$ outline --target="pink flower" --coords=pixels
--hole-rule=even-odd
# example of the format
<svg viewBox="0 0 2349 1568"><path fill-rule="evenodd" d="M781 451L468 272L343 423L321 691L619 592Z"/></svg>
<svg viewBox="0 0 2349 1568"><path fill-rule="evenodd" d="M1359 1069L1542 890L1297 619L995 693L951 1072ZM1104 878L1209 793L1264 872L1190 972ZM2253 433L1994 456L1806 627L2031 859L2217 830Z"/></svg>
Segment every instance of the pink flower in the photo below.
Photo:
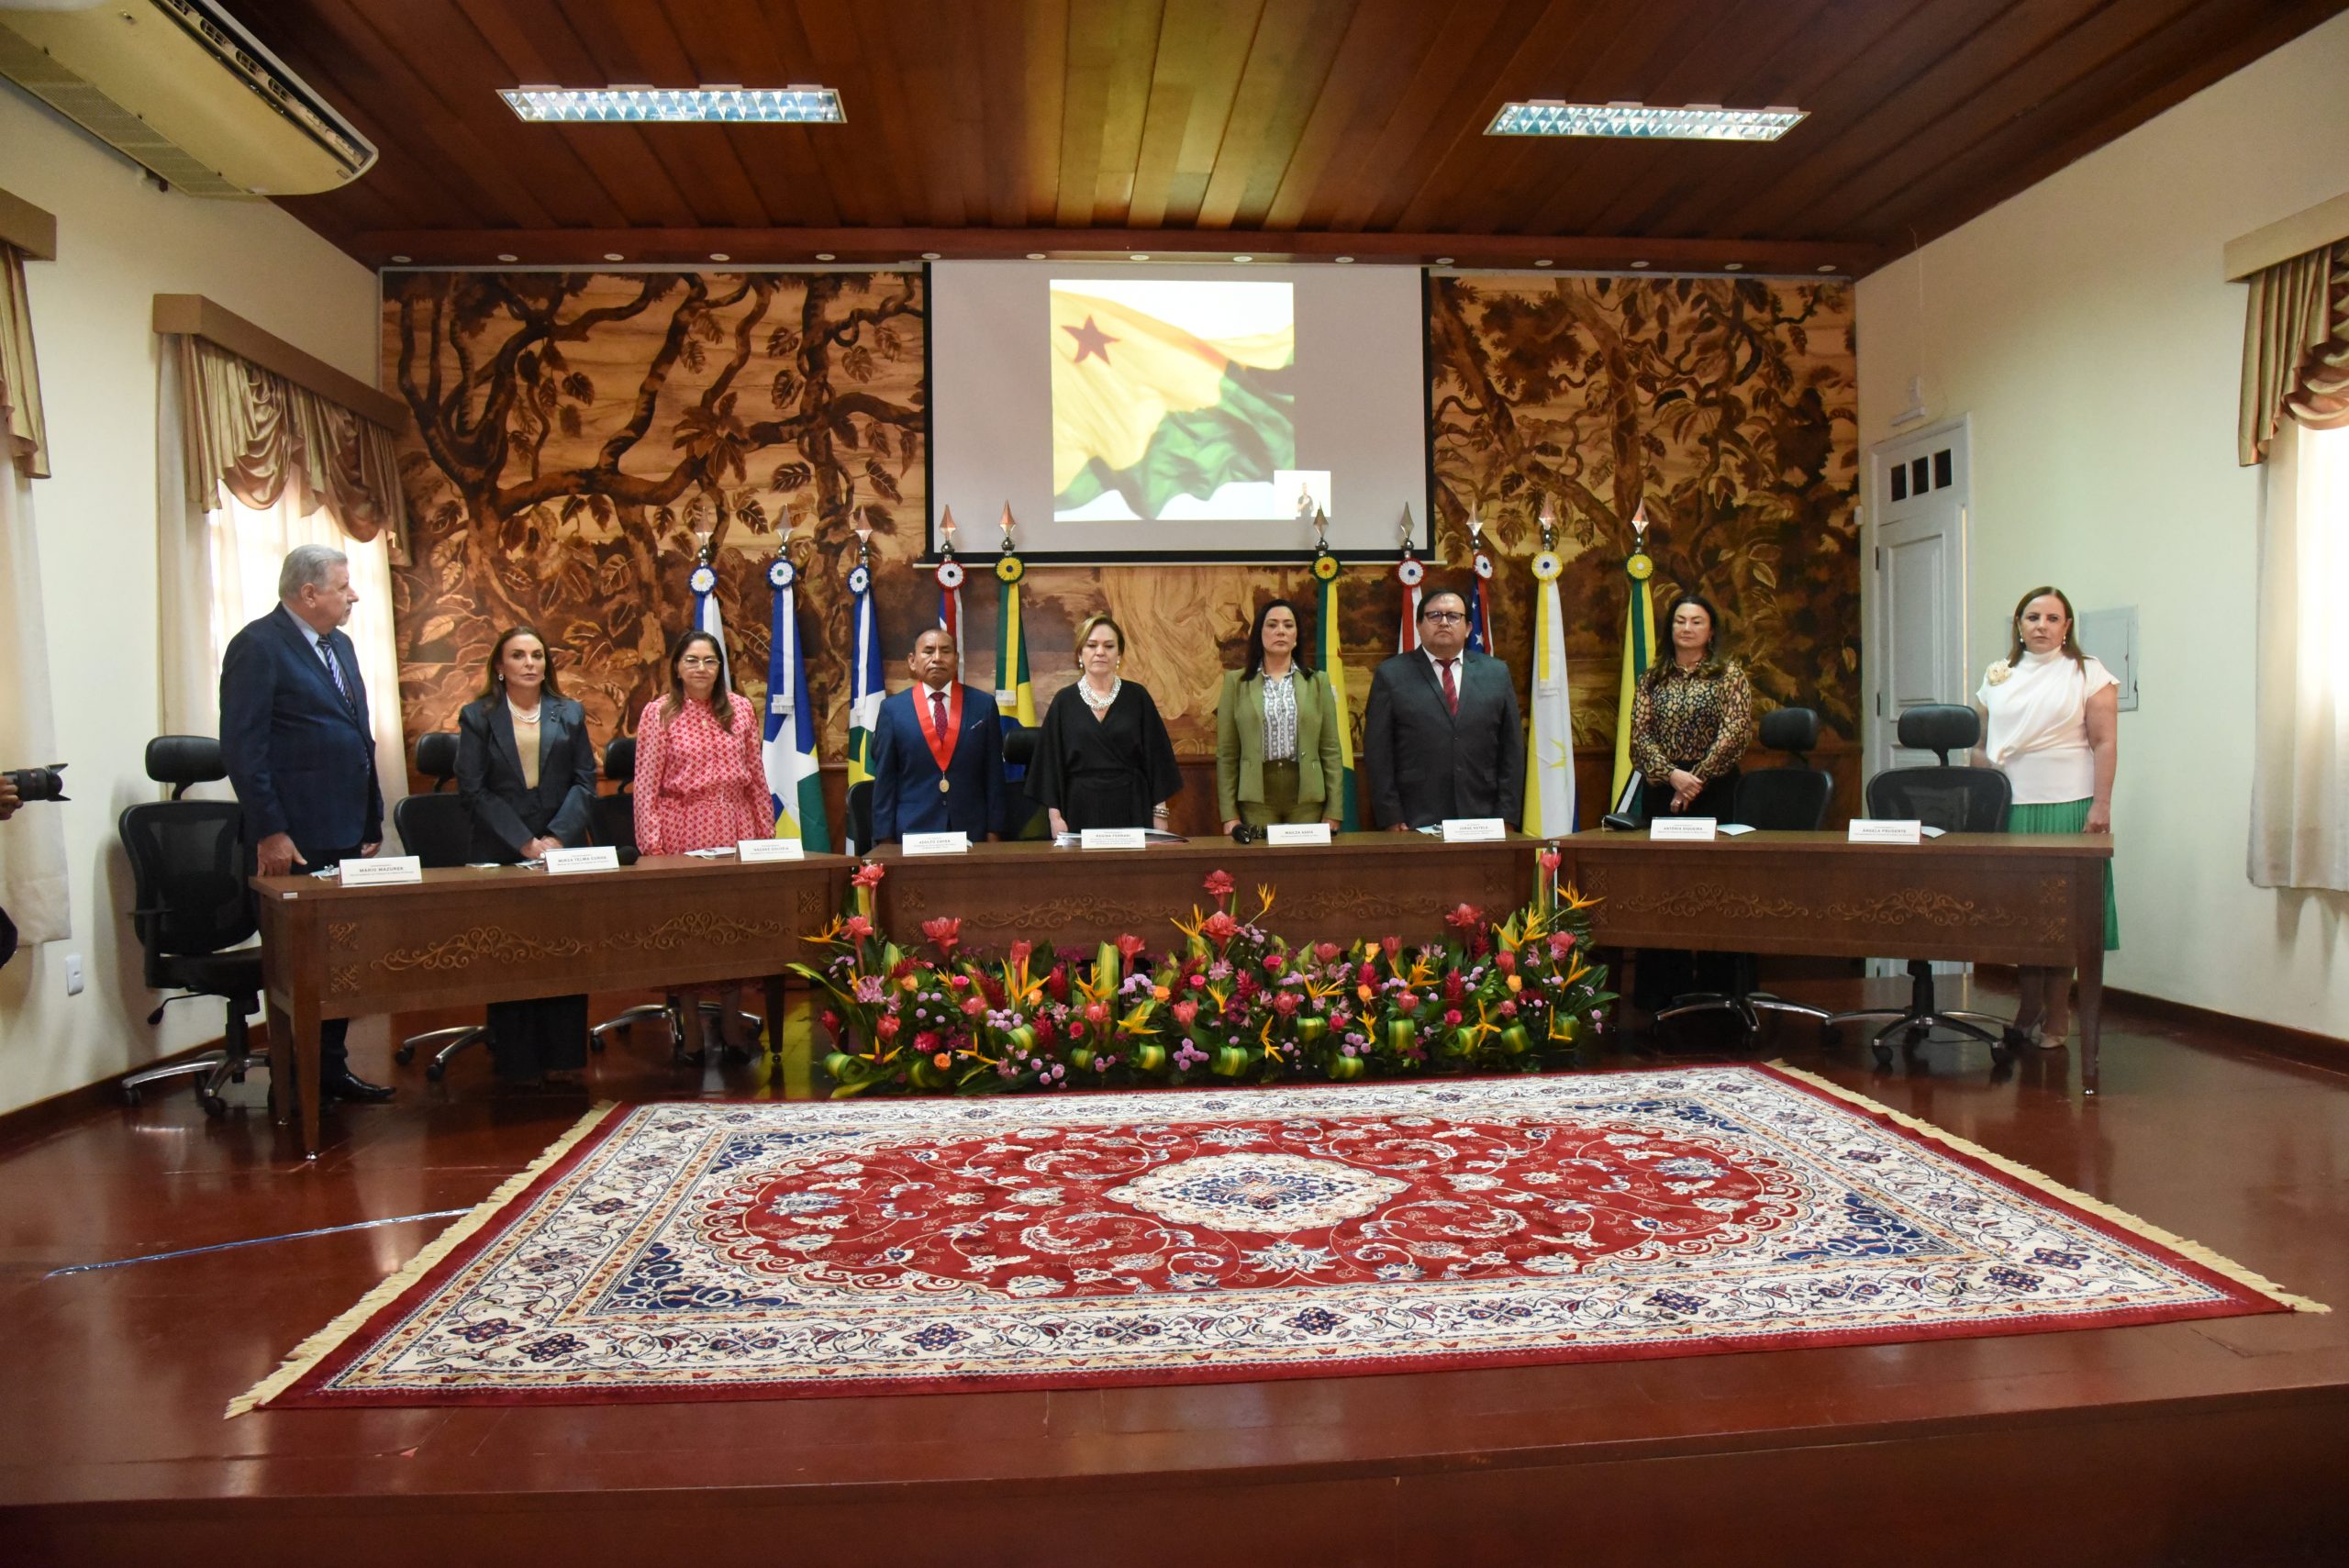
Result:
<svg viewBox="0 0 2349 1568"><path fill-rule="evenodd" d="M1199 1006L1197 1002L1186 999L1174 1004L1170 1009L1179 1025L1187 1029L1197 1016Z"/></svg>
<svg viewBox="0 0 2349 1568"><path fill-rule="evenodd" d="M951 953L959 944L959 930L960 921L959 917L939 917L924 922L921 929L925 937L938 946L941 953Z"/></svg>
<svg viewBox="0 0 2349 1568"><path fill-rule="evenodd" d="M1575 933L1568 931L1552 932L1547 940L1553 959L1563 960L1572 951L1576 940Z"/></svg>
<svg viewBox="0 0 2349 1568"><path fill-rule="evenodd" d="M974 995L964 998L960 1008L965 1016L975 1018L986 1011L986 1003L983 996Z"/></svg>
<svg viewBox="0 0 2349 1568"><path fill-rule="evenodd" d="M1117 938L1115 944L1119 951L1129 962L1144 951L1145 943L1141 938L1129 934L1122 934Z"/></svg>
<svg viewBox="0 0 2349 1568"><path fill-rule="evenodd" d="M1484 917L1482 909L1463 902L1444 916L1446 923L1457 929L1464 931L1474 929L1482 924Z"/></svg>
<svg viewBox="0 0 2349 1568"><path fill-rule="evenodd" d="M1084 1017L1090 1022L1097 1025L1104 1023L1108 1016L1108 1009L1103 1003L1094 1002L1086 1005L1084 1009Z"/></svg>
<svg viewBox="0 0 2349 1568"><path fill-rule="evenodd" d="M1463 1022L1463 1015L1458 1008L1448 1008L1443 1015L1443 1022L1447 1027L1457 1028Z"/></svg>
<svg viewBox="0 0 2349 1568"><path fill-rule="evenodd" d="M875 1028L877 1035L883 1040L892 1040L901 1031L901 1020L896 1014L885 1013L876 1021Z"/></svg>
<svg viewBox="0 0 2349 1568"><path fill-rule="evenodd" d="M1514 973L1517 965L1517 958L1515 952L1502 951L1496 955L1495 962L1497 968L1504 974Z"/></svg>
<svg viewBox="0 0 2349 1568"><path fill-rule="evenodd" d="M848 917L843 926L844 934L853 941L861 941L874 934L874 928L871 920L860 914Z"/></svg>
<svg viewBox="0 0 2349 1568"><path fill-rule="evenodd" d="M1274 997L1273 1005L1276 1012L1285 1018L1296 1014L1299 1005L1299 997L1294 992L1281 992Z"/></svg>
<svg viewBox="0 0 2349 1568"><path fill-rule="evenodd" d="M914 1041L916 1049L924 1055L937 1051L941 1043L941 1037L936 1031L923 1030L917 1032Z"/></svg>
<svg viewBox="0 0 2349 1568"><path fill-rule="evenodd" d="M854 886L869 889L877 887L885 873L885 868L878 862L867 862L852 874L852 883Z"/></svg>
<svg viewBox="0 0 2349 1568"><path fill-rule="evenodd" d="M1513 1018L1517 1017L1519 1009L1517 1002L1512 999L1502 1001L1497 1009L1498 1014L1505 1018Z"/></svg>
<svg viewBox="0 0 2349 1568"><path fill-rule="evenodd" d="M1314 950L1316 957L1322 962L1327 963L1332 962L1339 956L1341 950L1335 942L1324 941L1318 944Z"/></svg>
<svg viewBox="0 0 2349 1568"><path fill-rule="evenodd" d="M1033 944L1025 940L1018 940L1009 945L1008 954L1010 961L1015 967L1026 963L1033 952Z"/></svg>
<svg viewBox="0 0 2349 1568"><path fill-rule="evenodd" d="M1230 895L1234 890L1235 884L1233 879L1227 872L1219 869L1209 873L1203 883L1204 889L1211 895L1219 898Z"/></svg>
<svg viewBox="0 0 2349 1568"><path fill-rule="evenodd" d="M1390 935L1382 939L1380 945L1390 961L1398 955L1403 946L1402 940L1399 936Z"/></svg>
<svg viewBox="0 0 2349 1568"><path fill-rule="evenodd" d="M841 1027L841 1016L834 1010L827 1008L819 1015L819 1021L827 1031L837 1034Z"/></svg>
<svg viewBox="0 0 2349 1568"><path fill-rule="evenodd" d="M1230 940L1240 929L1239 923L1228 913L1219 910L1208 917L1201 929L1203 935L1214 941L1222 942Z"/></svg>
<svg viewBox="0 0 2349 1568"><path fill-rule="evenodd" d="M1360 967L1357 976L1357 983L1364 985L1375 985L1378 981L1374 962L1365 961Z"/></svg>
<svg viewBox="0 0 2349 1568"><path fill-rule="evenodd" d="M1263 966L1267 973L1277 974L1284 969L1286 961L1284 955L1276 952L1266 954L1263 960Z"/></svg>
<svg viewBox="0 0 2349 1568"><path fill-rule="evenodd" d="M1546 850L1539 856L1539 862L1542 870L1546 873L1554 873L1558 869L1562 862L1562 855L1556 850Z"/></svg>
<svg viewBox="0 0 2349 1568"><path fill-rule="evenodd" d="M968 976L957 973L949 976L947 983L952 989L961 990L969 988L971 982Z"/></svg>

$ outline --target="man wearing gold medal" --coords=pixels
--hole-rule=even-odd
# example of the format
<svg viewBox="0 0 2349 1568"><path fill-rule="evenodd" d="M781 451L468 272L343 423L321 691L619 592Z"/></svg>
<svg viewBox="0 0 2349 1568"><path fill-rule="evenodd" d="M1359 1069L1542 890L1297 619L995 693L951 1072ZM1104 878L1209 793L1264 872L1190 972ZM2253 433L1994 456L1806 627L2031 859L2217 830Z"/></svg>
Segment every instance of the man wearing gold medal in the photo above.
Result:
<svg viewBox="0 0 2349 1568"><path fill-rule="evenodd" d="M993 696L957 682L957 651L951 634L933 626L918 635L907 662L915 684L885 699L880 707L872 750L874 836L876 842L896 841L908 832L963 831L977 843L1001 829L1005 794L1000 723Z"/></svg>

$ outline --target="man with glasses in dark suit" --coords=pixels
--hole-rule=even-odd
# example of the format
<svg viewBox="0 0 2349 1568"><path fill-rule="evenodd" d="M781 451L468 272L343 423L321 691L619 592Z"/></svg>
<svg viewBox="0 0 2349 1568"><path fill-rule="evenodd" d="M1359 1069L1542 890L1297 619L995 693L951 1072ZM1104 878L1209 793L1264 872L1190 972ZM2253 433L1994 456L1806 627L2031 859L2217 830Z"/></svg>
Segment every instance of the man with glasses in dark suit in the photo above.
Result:
<svg viewBox="0 0 2349 1568"><path fill-rule="evenodd" d="M280 572L280 605L237 633L224 654L219 690L221 750L261 875L280 875L375 854L381 847L383 803L366 696L351 640L341 629L357 601L345 553L322 545L302 545L287 553ZM321 1095L328 1099L374 1102L391 1099L394 1090L360 1078L349 1069L344 1040L348 1019L328 1019L320 1026Z"/></svg>
<svg viewBox="0 0 2349 1568"><path fill-rule="evenodd" d="M1376 819L1395 832L1435 825L1448 818L1500 817L1514 830L1521 816L1524 786L1524 738L1513 683L1504 662L1467 649L1467 617L1463 595L1449 590L1431 594L1422 601L1418 626L1419 650L1386 660L1374 674L1365 717L1364 758Z"/></svg>

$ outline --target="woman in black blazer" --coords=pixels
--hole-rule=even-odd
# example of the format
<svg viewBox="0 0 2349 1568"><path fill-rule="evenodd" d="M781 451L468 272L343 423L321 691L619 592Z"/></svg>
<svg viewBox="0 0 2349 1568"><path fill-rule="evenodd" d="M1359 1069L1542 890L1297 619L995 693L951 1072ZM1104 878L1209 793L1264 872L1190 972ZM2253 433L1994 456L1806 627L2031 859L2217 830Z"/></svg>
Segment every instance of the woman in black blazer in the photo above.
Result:
<svg viewBox="0 0 2349 1568"><path fill-rule="evenodd" d="M597 766L581 704L562 697L542 637L527 626L506 629L488 654L484 694L460 712L457 781L474 822L469 859L509 863L540 858L550 849L580 845L588 834ZM487 1018L491 1051L499 1080L528 1084L540 1081L549 1071L575 1072L586 1064L587 996L578 995L490 1005Z"/></svg>

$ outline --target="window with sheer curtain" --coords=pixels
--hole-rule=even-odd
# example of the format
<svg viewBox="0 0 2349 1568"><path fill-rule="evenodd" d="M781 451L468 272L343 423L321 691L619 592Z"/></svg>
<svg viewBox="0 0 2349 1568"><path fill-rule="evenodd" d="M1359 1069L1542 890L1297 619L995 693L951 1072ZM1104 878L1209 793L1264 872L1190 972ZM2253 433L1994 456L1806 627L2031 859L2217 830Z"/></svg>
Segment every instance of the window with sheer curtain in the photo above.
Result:
<svg viewBox="0 0 2349 1568"><path fill-rule="evenodd" d="M353 538L325 487L286 479L273 489L216 481L210 495L196 492L218 469L190 460L185 356L195 340L166 338L158 425L162 547L164 722L175 733L217 733L217 677L228 642L244 626L278 604L277 584L284 555L298 544L319 543L345 551L359 601L345 629L354 645L365 687L386 806L405 792L406 766L393 623L390 550L396 532L381 527L367 539Z"/></svg>
<svg viewBox="0 0 2349 1568"><path fill-rule="evenodd" d="M2249 871L2256 885L2349 890L2349 427L2315 430L2284 420L2267 452L2261 548L2257 725Z"/></svg>

